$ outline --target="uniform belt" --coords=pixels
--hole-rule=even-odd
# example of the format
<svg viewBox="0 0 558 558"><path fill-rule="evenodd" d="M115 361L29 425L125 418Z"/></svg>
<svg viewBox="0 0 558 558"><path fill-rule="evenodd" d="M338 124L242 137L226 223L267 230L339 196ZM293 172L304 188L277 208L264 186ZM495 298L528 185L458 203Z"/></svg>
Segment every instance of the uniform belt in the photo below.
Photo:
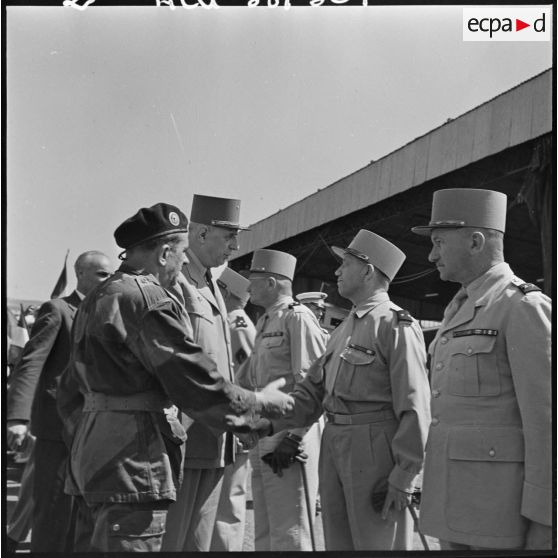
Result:
<svg viewBox="0 0 558 558"><path fill-rule="evenodd" d="M325 415L328 423L342 425L357 425L368 424L376 422L381 422L395 419L394 411L387 409L389 410L382 410L370 412L354 414L338 414L326 412Z"/></svg>
<svg viewBox="0 0 558 558"><path fill-rule="evenodd" d="M122 396L109 395L98 392L89 392L84 394L85 402L82 412L105 411L138 411L163 412L164 407L169 407L173 404L162 393L155 391L148 391Z"/></svg>

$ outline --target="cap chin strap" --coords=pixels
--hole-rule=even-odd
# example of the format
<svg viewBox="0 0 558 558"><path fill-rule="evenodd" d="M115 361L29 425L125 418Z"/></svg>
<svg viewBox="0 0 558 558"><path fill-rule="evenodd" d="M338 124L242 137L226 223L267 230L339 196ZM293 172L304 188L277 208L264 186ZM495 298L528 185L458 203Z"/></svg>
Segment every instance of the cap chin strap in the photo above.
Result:
<svg viewBox="0 0 558 558"><path fill-rule="evenodd" d="M348 247L345 250L345 252L358 258L366 262L367 263L369 263L369 256L366 255L352 248Z"/></svg>

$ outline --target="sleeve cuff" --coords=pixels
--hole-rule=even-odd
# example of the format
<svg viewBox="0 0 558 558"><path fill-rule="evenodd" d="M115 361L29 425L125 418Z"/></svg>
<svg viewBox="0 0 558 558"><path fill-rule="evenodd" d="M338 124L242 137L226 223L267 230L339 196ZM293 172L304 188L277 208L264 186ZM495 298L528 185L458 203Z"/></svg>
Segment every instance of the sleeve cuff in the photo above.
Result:
<svg viewBox="0 0 558 558"><path fill-rule="evenodd" d="M395 465L390 474L388 480L390 485L394 486L397 489L408 493L412 493L415 488L415 481L418 476L417 474L406 471L399 467L400 466Z"/></svg>
<svg viewBox="0 0 558 558"><path fill-rule="evenodd" d="M530 520L548 526L552 525L552 492L550 488L545 488L534 485L524 481L523 488L522 502L521 509L521 514Z"/></svg>

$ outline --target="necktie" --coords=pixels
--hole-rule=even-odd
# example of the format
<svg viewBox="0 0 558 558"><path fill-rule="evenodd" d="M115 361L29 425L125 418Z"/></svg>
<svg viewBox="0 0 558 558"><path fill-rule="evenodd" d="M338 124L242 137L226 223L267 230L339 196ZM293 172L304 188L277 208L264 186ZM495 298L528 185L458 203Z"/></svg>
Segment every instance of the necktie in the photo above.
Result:
<svg viewBox="0 0 558 558"><path fill-rule="evenodd" d="M215 294L214 286L213 284L212 275L210 270L209 267L206 271L205 276L204 274L207 283L209 287L213 294L214 296Z"/></svg>

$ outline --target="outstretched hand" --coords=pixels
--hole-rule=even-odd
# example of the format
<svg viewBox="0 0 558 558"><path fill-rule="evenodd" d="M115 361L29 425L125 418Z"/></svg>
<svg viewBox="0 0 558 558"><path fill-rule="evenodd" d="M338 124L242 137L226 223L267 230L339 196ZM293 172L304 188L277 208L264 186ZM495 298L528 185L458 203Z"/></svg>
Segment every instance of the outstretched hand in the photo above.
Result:
<svg viewBox="0 0 558 558"><path fill-rule="evenodd" d="M263 417L270 418L278 418L293 410L294 404L294 399L289 395L284 393L279 389L285 386L286 382L284 378L280 378L271 382L264 387L261 391L256 393L256 397L258 402L258 411Z"/></svg>

